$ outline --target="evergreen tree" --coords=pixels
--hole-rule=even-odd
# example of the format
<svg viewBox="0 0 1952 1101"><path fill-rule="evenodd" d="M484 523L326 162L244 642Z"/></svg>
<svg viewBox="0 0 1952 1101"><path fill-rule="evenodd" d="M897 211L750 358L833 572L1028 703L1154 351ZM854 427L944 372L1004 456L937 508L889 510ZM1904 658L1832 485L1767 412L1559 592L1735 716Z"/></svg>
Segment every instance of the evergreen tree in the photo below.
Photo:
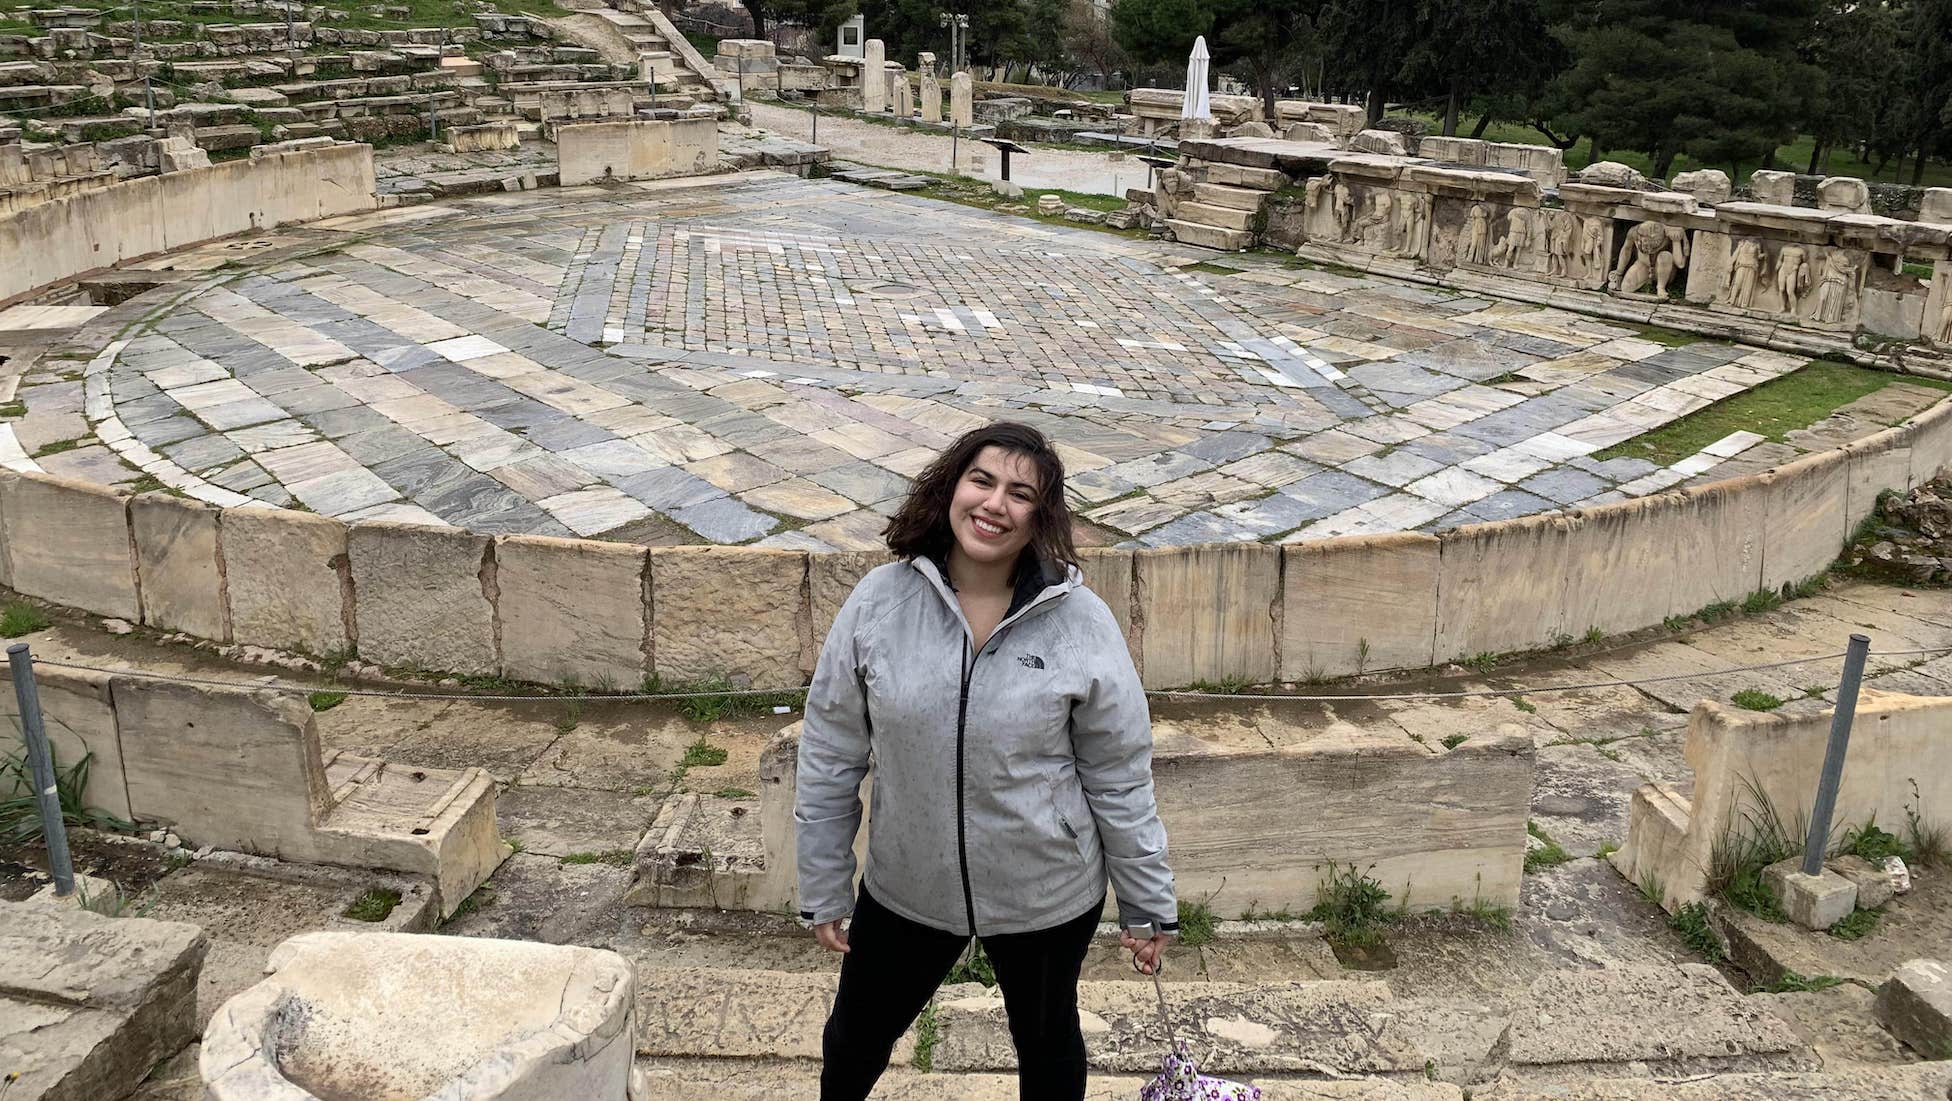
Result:
<svg viewBox="0 0 1952 1101"><path fill-rule="evenodd" d="M1479 131L1500 108L1505 118L1524 116L1522 106L1535 100L1547 81L1567 64L1563 49L1549 32L1537 0L1418 0L1411 50L1405 55L1400 75L1403 86L1444 103L1442 134L1456 134L1460 109L1473 104L1480 113Z"/></svg>

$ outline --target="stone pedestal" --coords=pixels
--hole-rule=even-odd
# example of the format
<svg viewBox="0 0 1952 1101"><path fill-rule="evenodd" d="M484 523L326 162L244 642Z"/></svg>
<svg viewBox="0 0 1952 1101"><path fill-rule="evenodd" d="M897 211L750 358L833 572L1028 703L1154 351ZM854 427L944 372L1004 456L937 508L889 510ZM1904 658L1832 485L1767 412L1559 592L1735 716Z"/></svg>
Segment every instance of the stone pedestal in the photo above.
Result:
<svg viewBox="0 0 1952 1101"><path fill-rule="evenodd" d="M942 99L941 88L935 70L936 59L934 54L925 52L918 55L920 74L920 96L921 118L924 123L940 123L942 119Z"/></svg>
<svg viewBox="0 0 1952 1101"><path fill-rule="evenodd" d="M1750 192L1755 202L1769 205L1794 206L1794 194L1795 174L1791 172L1771 170L1758 170L1751 175L1749 183Z"/></svg>
<svg viewBox="0 0 1952 1101"><path fill-rule="evenodd" d="M314 932L291 938L274 950L266 967L270 977L226 1002L209 1022L199 1059L209 1101L289 1101L335 1097L431 1097L460 1101L552 1097L623 1101L632 1098L635 984L630 963L610 951L538 943L407 934Z"/></svg>
<svg viewBox="0 0 1952 1101"><path fill-rule="evenodd" d="M1764 872L1764 882L1779 895L1791 920L1811 930L1825 930L1850 914L1857 905L1857 887L1851 881L1826 868L1814 876L1801 873L1799 856L1770 866Z"/></svg>
<svg viewBox="0 0 1952 1101"><path fill-rule="evenodd" d="M868 39L865 44L865 54L861 73L862 111L872 114L882 113L886 106L886 72L884 43L879 39Z"/></svg>
<svg viewBox="0 0 1952 1101"><path fill-rule="evenodd" d="M965 128L973 126L973 85L970 75L966 72L958 72L951 78L951 120L954 125Z"/></svg>

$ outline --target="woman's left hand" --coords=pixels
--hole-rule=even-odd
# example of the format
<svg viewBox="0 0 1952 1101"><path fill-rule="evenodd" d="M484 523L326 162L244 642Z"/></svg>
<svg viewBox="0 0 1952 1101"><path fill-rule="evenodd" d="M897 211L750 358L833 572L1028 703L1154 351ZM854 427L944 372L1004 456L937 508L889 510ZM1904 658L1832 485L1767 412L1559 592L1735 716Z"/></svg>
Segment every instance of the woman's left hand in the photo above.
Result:
<svg viewBox="0 0 1952 1101"><path fill-rule="evenodd" d="M1120 930L1121 947L1133 953L1136 966L1142 974L1151 975L1162 966L1166 946L1173 938L1161 933L1144 940L1137 939L1128 931Z"/></svg>

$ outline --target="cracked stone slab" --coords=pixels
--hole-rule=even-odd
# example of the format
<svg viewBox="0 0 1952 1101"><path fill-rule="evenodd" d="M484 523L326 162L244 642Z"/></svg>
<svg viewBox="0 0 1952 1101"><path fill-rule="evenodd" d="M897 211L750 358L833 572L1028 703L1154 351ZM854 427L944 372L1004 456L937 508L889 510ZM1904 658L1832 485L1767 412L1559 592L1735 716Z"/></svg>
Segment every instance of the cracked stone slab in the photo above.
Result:
<svg viewBox="0 0 1952 1101"><path fill-rule="evenodd" d="M1383 983L1338 981L1296 982L1270 984L1192 983L1166 986L1165 996L1175 1035L1209 1057L1202 1059L1202 1070L1221 1075L1302 1072L1366 1075L1423 1074L1428 1057L1394 1021L1391 994ZM1170 1041L1162 1024L1153 984L1141 982L1081 982L1078 998L1090 1065L1103 1072L1155 1072ZM937 1019L941 1037L933 1053L936 1068L953 1071L1012 1070L1016 1061L999 992L987 991L970 996L938 998Z"/></svg>
<svg viewBox="0 0 1952 1101"><path fill-rule="evenodd" d="M1814 1069L1818 1060L1785 1021L1737 993L1711 966L1686 964L1676 968L1636 967L1599 971L1558 971L1543 973L1514 1008L1508 1058L1510 1070L1530 1078L1571 1079L1630 1074L1681 1075L1710 1072Z"/></svg>
<svg viewBox="0 0 1952 1101"><path fill-rule="evenodd" d="M1688 1075L1678 1078L1617 1077L1546 1085L1507 1083L1473 1090L1474 1101L1943 1101L1952 1085L1952 1063L1891 1067L1846 1064L1822 1073L1749 1073Z"/></svg>

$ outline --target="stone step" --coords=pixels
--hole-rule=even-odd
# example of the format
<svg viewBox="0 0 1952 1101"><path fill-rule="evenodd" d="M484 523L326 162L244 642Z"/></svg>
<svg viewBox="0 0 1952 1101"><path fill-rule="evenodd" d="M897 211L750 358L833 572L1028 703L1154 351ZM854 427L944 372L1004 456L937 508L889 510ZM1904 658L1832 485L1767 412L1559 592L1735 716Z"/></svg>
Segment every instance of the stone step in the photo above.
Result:
<svg viewBox="0 0 1952 1101"><path fill-rule="evenodd" d="M1952 1087L1952 1063L1942 1062L1895 1066L1840 1063L1821 1072L1740 1073L1711 1075L1687 1081L1653 1081L1645 1077L1614 1077L1545 1085L1509 1081L1472 1088L1473 1101L1944 1101Z"/></svg>
<svg viewBox="0 0 1952 1101"><path fill-rule="evenodd" d="M1197 204L1253 212L1258 211L1272 192L1214 183L1197 183L1194 187L1194 200Z"/></svg>
<svg viewBox="0 0 1952 1101"><path fill-rule="evenodd" d="M1176 211L1180 219L1219 228L1246 232L1251 231L1255 216L1255 211L1214 206L1198 202L1186 202L1179 205Z"/></svg>
<svg viewBox="0 0 1952 1101"><path fill-rule="evenodd" d="M639 1059L647 1090L640 1101L687 1101L706 1096L723 1101L796 1101L818 1097L818 1071L804 1064L741 1060ZM1014 1101L1020 1094L1015 1074L965 1074L923 1071L897 1063L884 1072L873 1094L877 1101ZM1404 1081L1370 1078L1341 1081L1289 1078L1256 1078L1269 1098L1314 1098L1320 1101L1462 1101L1464 1094L1457 1085L1419 1080ZM1144 1075L1090 1075L1086 1089L1086 1101L1131 1101L1158 1070Z"/></svg>
<svg viewBox="0 0 1952 1101"><path fill-rule="evenodd" d="M1247 231L1221 228L1179 219L1166 219L1167 224L1177 241L1185 244L1225 251L1240 251L1252 246L1254 236Z"/></svg>
<svg viewBox="0 0 1952 1101"><path fill-rule="evenodd" d="M1264 191L1273 191L1290 184L1291 179L1286 173L1274 168L1260 168L1214 162L1207 167L1207 181L1214 184L1247 188Z"/></svg>
<svg viewBox="0 0 1952 1101"><path fill-rule="evenodd" d="M668 799L639 844L633 862L633 881L625 900L627 905L661 907L704 907L741 910L770 909L779 900L759 897L766 891L766 854L757 799L728 799L712 795L688 794Z"/></svg>

